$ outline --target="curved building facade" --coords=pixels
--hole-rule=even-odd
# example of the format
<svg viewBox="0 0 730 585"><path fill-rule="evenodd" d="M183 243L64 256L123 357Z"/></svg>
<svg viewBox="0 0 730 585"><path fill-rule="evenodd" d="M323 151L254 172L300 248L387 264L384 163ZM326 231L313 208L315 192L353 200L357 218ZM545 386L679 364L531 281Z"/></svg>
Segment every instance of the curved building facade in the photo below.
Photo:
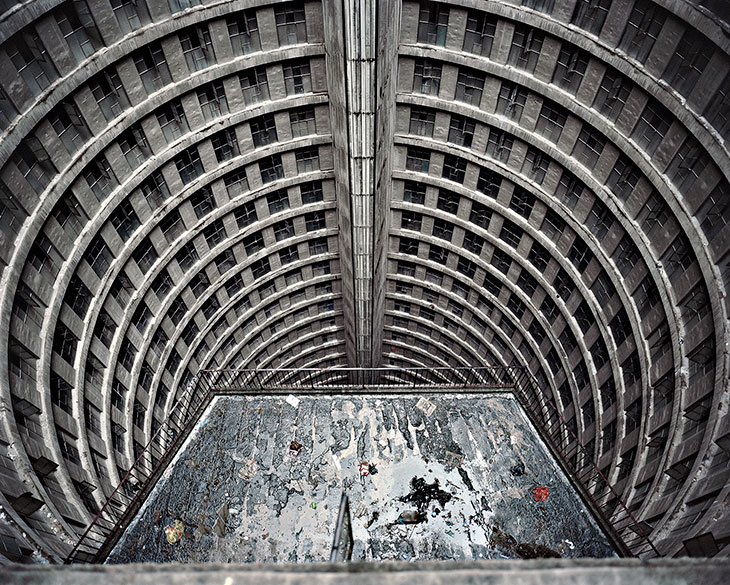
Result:
<svg viewBox="0 0 730 585"><path fill-rule="evenodd" d="M235 368L516 365L528 367L663 555L730 553L730 424L728 416L728 287L730 279L730 27L721 1L649 0L357 1L37 0L0 3L0 368L1 555L9 561L63 559L162 421L179 393L200 369Z"/></svg>

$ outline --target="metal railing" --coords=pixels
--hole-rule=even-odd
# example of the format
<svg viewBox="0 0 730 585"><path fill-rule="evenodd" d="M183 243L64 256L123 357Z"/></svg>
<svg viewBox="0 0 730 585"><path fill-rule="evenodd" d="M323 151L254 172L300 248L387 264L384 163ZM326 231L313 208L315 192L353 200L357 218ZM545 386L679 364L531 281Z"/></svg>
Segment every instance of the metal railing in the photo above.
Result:
<svg viewBox="0 0 730 585"><path fill-rule="evenodd" d="M209 370L199 372L195 380L184 389L172 408L168 417L136 457L134 463L108 498L66 559L66 563L97 563L105 559L156 483L213 397L222 395L324 393L376 394L380 393L505 391L513 393L547 445L563 468L605 532L624 556L660 556L641 526L595 464L592 457L581 444L550 396L541 391L526 368L510 365L505 367L437 368L355 368L256 370Z"/></svg>
<svg viewBox="0 0 730 585"><path fill-rule="evenodd" d="M566 474L591 510L604 531L612 537L623 556L633 556L648 558L661 556L641 524L634 516L620 496L594 461L593 455L581 444L573 427L562 415L551 395L541 390L532 376L525 370L522 377L516 380L514 393L526 413Z"/></svg>
<svg viewBox="0 0 730 585"><path fill-rule="evenodd" d="M199 418L212 397L209 393L198 393L198 384L190 384L173 405L167 418L154 433L141 452L136 454L133 464L110 494L105 502L66 558L64 563L98 563L107 556L123 531L139 509L159 477Z"/></svg>
<svg viewBox="0 0 730 585"><path fill-rule="evenodd" d="M334 532L333 543L329 561L336 562L350 561L354 545L349 504L349 499L345 493L343 493L341 499L339 510Z"/></svg>

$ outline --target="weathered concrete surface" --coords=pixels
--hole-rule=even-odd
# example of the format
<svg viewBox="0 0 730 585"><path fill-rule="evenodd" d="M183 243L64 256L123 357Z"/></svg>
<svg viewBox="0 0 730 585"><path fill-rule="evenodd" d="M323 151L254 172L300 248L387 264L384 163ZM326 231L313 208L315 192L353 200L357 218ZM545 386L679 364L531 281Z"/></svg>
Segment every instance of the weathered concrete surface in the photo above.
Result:
<svg viewBox="0 0 730 585"><path fill-rule="evenodd" d="M450 585L549 585L686 585L698 583L705 585L726 585L730 574L730 559L685 559L657 559L644 562L634 559L545 559L526 561L419 562L401 563L392 562L339 564L219 565L140 564L111 566L65 567L14 566L0 569L4 585L341 585L379 585L386 582L390 585L432 585L444 583Z"/></svg>
<svg viewBox="0 0 730 585"><path fill-rule="evenodd" d="M350 498L355 545L352 559L387 560L611 556L613 551L511 396L496 395L331 396L285 397L224 397L213 403L187 445L154 490L137 517L110 556L108 562L303 562L328 560L340 496L344 489ZM177 519L184 523L184 535L177 543L168 543L164 530ZM533 488L545 486L550 491L546 501L535 501ZM290 453L292 440L302 445L297 455Z"/></svg>

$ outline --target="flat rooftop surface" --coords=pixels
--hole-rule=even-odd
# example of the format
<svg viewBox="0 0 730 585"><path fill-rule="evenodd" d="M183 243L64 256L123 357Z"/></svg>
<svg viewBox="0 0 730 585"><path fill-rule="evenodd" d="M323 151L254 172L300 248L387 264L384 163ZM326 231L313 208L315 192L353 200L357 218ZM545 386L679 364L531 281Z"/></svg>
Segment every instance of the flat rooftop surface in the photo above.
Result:
<svg viewBox="0 0 730 585"><path fill-rule="evenodd" d="M315 562L329 559L341 494L345 491L350 499L355 560L489 559L551 557L614 557L613 549L513 398L507 394L417 394L411 395L260 396L219 397L214 401L107 560L111 563L148 562Z"/></svg>

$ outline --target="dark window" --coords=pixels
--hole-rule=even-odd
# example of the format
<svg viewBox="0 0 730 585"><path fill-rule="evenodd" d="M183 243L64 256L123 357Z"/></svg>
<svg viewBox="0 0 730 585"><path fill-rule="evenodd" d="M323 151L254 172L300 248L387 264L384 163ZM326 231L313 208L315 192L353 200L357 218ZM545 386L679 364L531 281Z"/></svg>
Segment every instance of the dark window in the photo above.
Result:
<svg viewBox="0 0 730 585"><path fill-rule="evenodd" d="M495 16L481 11L470 10L468 14L465 34L463 46L464 51L478 54L487 57L490 55L495 35L497 19Z"/></svg>
<svg viewBox="0 0 730 585"><path fill-rule="evenodd" d="M464 237L463 247L468 251L478 256L481 254L485 240L480 236L471 232L467 232Z"/></svg>
<svg viewBox="0 0 730 585"><path fill-rule="evenodd" d="M259 168L262 181L264 184L275 181L284 177L284 171L281 156L279 155L270 155L272 156L265 157L259 160Z"/></svg>
<svg viewBox="0 0 730 585"><path fill-rule="evenodd" d="M717 130L727 141L730 139L730 74L728 74L706 106L703 115Z"/></svg>
<svg viewBox="0 0 730 585"><path fill-rule="evenodd" d="M258 218L254 203L253 202L249 202L237 207L234 211L234 215L238 228L242 229L254 223Z"/></svg>
<svg viewBox="0 0 730 585"><path fill-rule="evenodd" d="M229 112L226 95L222 81L215 81L204 86L197 90L197 95L205 120L209 121Z"/></svg>
<svg viewBox="0 0 730 585"><path fill-rule="evenodd" d="M504 274L507 274L512 264L512 260L510 256L505 252L498 248L495 248L492 255L491 264L498 270Z"/></svg>
<svg viewBox="0 0 730 585"><path fill-rule="evenodd" d="M522 269L518 278L517 282L517 286L524 291L527 296L530 297L533 295L538 285L536 279L531 275L524 269Z"/></svg>
<svg viewBox="0 0 730 585"><path fill-rule="evenodd" d="M289 209L289 203L288 194L285 189L281 189L270 194L266 197L270 214L274 214Z"/></svg>
<svg viewBox="0 0 730 585"><path fill-rule="evenodd" d="M497 113L512 119L519 121L523 112L527 97L527 90L517 84L507 81L502 81L498 98L497 107Z"/></svg>
<svg viewBox="0 0 730 585"><path fill-rule="evenodd" d="M537 61L541 52L545 35L541 31L518 24L515 28L507 64L514 66L532 73L536 67Z"/></svg>
<svg viewBox="0 0 730 585"><path fill-rule="evenodd" d="M536 131L544 137L553 142L557 142L562 132L567 119L567 112L559 106L551 102L545 101L543 104L536 127Z"/></svg>
<svg viewBox="0 0 730 585"><path fill-rule="evenodd" d="M160 171L155 171L146 179L140 184L140 190L152 209L156 209L158 207L170 196L170 192L163 175Z"/></svg>
<svg viewBox="0 0 730 585"><path fill-rule="evenodd" d="M599 35L611 5L611 0L578 0L575 6L571 21L574 24L595 35Z"/></svg>
<svg viewBox="0 0 730 585"><path fill-rule="evenodd" d="M101 72L89 81L89 87L102 113L108 122L119 116L126 109L131 105L117 72L108 67L107 70Z"/></svg>
<svg viewBox="0 0 730 585"><path fill-rule="evenodd" d="M648 56L666 20L666 11L650 0L637 0L634 5L619 45L619 48L638 61L643 63Z"/></svg>
<svg viewBox="0 0 730 585"><path fill-rule="evenodd" d="M447 241L451 241L453 234L454 225L451 222L445 221L439 218L435 218L434 221L432 234L434 236Z"/></svg>
<svg viewBox="0 0 730 585"><path fill-rule="evenodd" d="M589 57L587 53L571 45L564 43L561 49L553 76L553 83L572 94L576 95L584 76L587 68Z"/></svg>
<svg viewBox="0 0 730 585"><path fill-rule="evenodd" d="M51 397L52 403L60 408L68 414L73 414L72 399L73 390L71 385L62 378L55 372L51 370L50 377Z"/></svg>
<svg viewBox="0 0 730 585"><path fill-rule="evenodd" d="M312 92L312 82L310 66L308 60L296 61L286 63L283 68L284 79L286 92L288 96Z"/></svg>
<svg viewBox="0 0 730 585"><path fill-rule="evenodd" d="M437 208L452 214L457 214L459 205L460 197L458 194L440 188L437 203Z"/></svg>
<svg viewBox="0 0 730 585"><path fill-rule="evenodd" d="M194 193L191 197L190 202L197 218L201 219L213 210L216 206L211 189L206 186Z"/></svg>
<svg viewBox="0 0 730 585"><path fill-rule="evenodd" d="M160 221L159 226L163 234L169 243L173 242L184 233L185 227L178 209L174 209L174 210L165 215Z"/></svg>
<svg viewBox="0 0 730 585"><path fill-rule="evenodd" d="M237 263L233 250L229 248L224 250L215 257L214 260L219 273L223 274L235 267ZM203 273L199 273L202 283L208 278ZM201 285L197 285L201 289L198 296L204 292ZM198 283L191 282L191 289L193 285ZM192 291L196 294L196 290ZM202 278L204 275L205 279Z"/></svg>
<svg viewBox="0 0 730 585"><path fill-rule="evenodd" d="M476 273L477 265L473 262L469 260L459 257L457 264L457 271L462 274L472 279Z"/></svg>
<svg viewBox="0 0 730 585"><path fill-rule="evenodd" d="M246 70L239 74L239 81L241 89L246 105L250 105L269 100L270 96L266 71L264 67L257 67Z"/></svg>
<svg viewBox="0 0 730 585"><path fill-rule="evenodd" d="M467 148L470 148L473 140L475 129L475 122L471 119L456 115L452 115L450 123L448 138L448 142Z"/></svg>
<svg viewBox="0 0 730 585"><path fill-rule="evenodd" d="M469 221L485 230L488 229L492 216L492 211L487 207L477 202L473 202L470 214Z"/></svg>
<svg viewBox="0 0 730 585"><path fill-rule="evenodd" d="M409 133L421 136L432 137L434 128L435 118L435 111L426 109L413 107L412 106L410 116Z"/></svg>
<svg viewBox="0 0 730 585"><path fill-rule="evenodd" d="M154 246L149 237L146 237L137 247L132 254L132 258L136 262L143 274L149 271L159 256Z"/></svg>
<svg viewBox="0 0 730 585"><path fill-rule="evenodd" d="M631 324L626 310L622 308L614 317L609 324L613 334L613 336L617 346L620 346L623 342L631 333Z"/></svg>
<svg viewBox="0 0 730 585"><path fill-rule="evenodd" d="M253 277L257 279L261 277L270 272L270 266L268 258L263 258L257 261L256 261L251 264L251 269Z"/></svg>
<svg viewBox="0 0 730 585"><path fill-rule="evenodd" d="M301 199L303 204L309 204L321 201L323 201L323 190L321 181L313 181L299 184Z"/></svg>
<svg viewBox="0 0 730 585"><path fill-rule="evenodd" d="M90 189L98 200L102 201L108 197L118 184L118 182L105 156L99 154L82 172L82 173Z"/></svg>
<svg viewBox="0 0 730 585"><path fill-rule="evenodd" d="M420 6L417 36L418 42L441 46L445 46L448 25L449 9L446 5L436 2L431 2L422 0Z"/></svg>
<svg viewBox="0 0 730 585"><path fill-rule="evenodd" d="M23 31L19 32L6 42L6 47L9 58L32 94L36 96L49 86L59 75L39 36L35 31L33 26L28 26Z"/></svg>
<svg viewBox="0 0 730 585"><path fill-rule="evenodd" d="M281 265L283 265L299 260L299 255L298 250L296 244L283 249L279 251L279 256Z"/></svg>
<svg viewBox="0 0 730 585"><path fill-rule="evenodd" d="M232 159L240 154L235 128L228 128L217 133L211 136L211 141L216 158L219 163Z"/></svg>
<svg viewBox="0 0 730 585"><path fill-rule="evenodd" d="M91 242L84 257L96 274L100 278L105 274L114 258L110 249L100 235L97 235Z"/></svg>
<svg viewBox="0 0 730 585"><path fill-rule="evenodd" d="M486 153L498 161L506 163L509 159L514 141L514 137L510 134L504 131L499 130L495 128L490 128L486 150Z"/></svg>
<svg viewBox="0 0 730 585"><path fill-rule="evenodd" d="M448 251L444 248L434 245L429 245L429 260L440 264L445 265L448 259Z"/></svg>
<svg viewBox="0 0 730 585"><path fill-rule="evenodd" d="M132 58L142 81L144 87L148 94L152 94L164 86L172 82L172 80L160 42L156 42L147 45L139 49L132 54Z"/></svg>
<svg viewBox="0 0 730 585"><path fill-rule="evenodd" d="M617 120L631 92L631 83L623 76L611 67L608 67L604 75L593 102L593 107L599 111L606 117L614 122Z"/></svg>
<svg viewBox="0 0 730 585"><path fill-rule="evenodd" d="M603 239L611 228L614 221L614 215L602 200L597 198L594 203L588 216L585 221L585 223L593 234L597 237L599 241Z"/></svg>
<svg viewBox="0 0 730 585"><path fill-rule="evenodd" d="M559 240L566 226L565 222L553 209L547 209L543 222L540 229L554 242Z"/></svg>
<svg viewBox="0 0 730 585"><path fill-rule="evenodd" d="M73 364L76 353L78 341L78 337L67 327L59 321L56 326L56 327L53 339L53 351L70 364Z"/></svg>
<svg viewBox="0 0 730 585"><path fill-rule="evenodd" d="M535 240L528 255L528 260L541 272L543 273L549 262L551 257L547 250Z"/></svg>
<svg viewBox="0 0 730 585"><path fill-rule="evenodd" d="M605 137L598 131L585 125L580 133L572 154L577 160L592 170L596 164L605 145Z"/></svg>
<svg viewBox="0 0 730 585"><path fill-rule="evenodd" d="M419 242L415 239L401 236L399 243L399 253L417 255L418 253Z"/></svg>
<svg viewBox="0 0 730 585"><path fill-rule="evenodd" d="M125 241L129 239L134 232L141 224L139 219L129 199L125 199L113 213L110 217L110 222L118 233L121 239Z"/></svg>
<svg viewBox="0 0 730 585"><path fill-rule="evenodd" d="M58 104L48 115L48 120L70 154L72 154L78 151L91 136L91 134L75 102L71 99L66 99Z"/></svg>
<svg viewBox="0 0 730 585"><path fill-rule="evenodd" d="M294 236L295 234L293 220L287 218L286 220L274 223L273 227L275 238L277 242Z"/></svg>
<svg viewBox="0 0 730 585"><path fill-rule="evenodd" d="M563 170L561 178L555 190L554 195L567 207L571 210L574 210L584 190L585 186L580 179L567 170Z"/></svg>
<svg viewBox="0 0 730 585"><path fill-rule="evenodd" d="M274 115L267 115L250 120L250 127L254 145L254 146L258 148L278 141Z"/></svg>
<svg viewBox="0 0 730 585"><path fill-rule="evenodd" d="M455 100L476 106L480 105L485 79L485 75L475 70L463 68L459 70L456 87Z"/></svg>
<svg viewBox="0 0 730 585"><path fill-rule="evenodd" d="M316 171L320 169L319 152L317 146L312 148L300 149L295 152L295 158L297 166L297 172L300 174Z"/></svg>
<svg viewBox="0 0 730 585"><path fill-rule="evenodd" d="M140 166L142 166L152 153L145 136L140 126L133 126L126 130L119 136L118 143L131 169L135 170Z"/></svg>
<svg viewBox="0 0 730 585"><path fill-rule="evenodd" d="M404 185L403 200L407 202L424 205L426 190L426 185L422 183L418 183L414 181L405 181Z"/></svg>
<svg viewBox="0 0 730 585"><path fill-rule="evenodd" d="M261 50L260 40L256 15L254 10L248 10L244 11L238 11L234 15L227 18L227 24L228 32L234 55L243 55Z"/></svg>
<svg viewBox="0 0 730 585"><path fill-rule="evenodd" d="M707 237L710 241L730 220L730 186L726 181L722 180L707 198L696 214L697 218L701 223L701 227Z"/></svg>
<svg viewBox="0 0 730 585"><path fill-rule="evenodd" d="M481 193L492 198L496 199L500 190L502 178L498 173L485 168L481 168L477 183L476 189Z"/></svg>
<svg viewBox="0 0 730 585"><path fill-rule="evenodd" d="M305 224L307 232L315 231L317 230L326 229L326 220L324 211L318 211L314 212L305 214Z"/></svg>
<svg viewBox="0 0 730 585"><path fill-rule="evenodd" d="M641 174L637 167L625 156L621 155L615 164L607 180L606 185L621 199L625 201L633 192L641 177Z"/></svg>
<svg viewBox="0 0 730 585"><path fill-rule="evenodd" d="M522 172L525 174L536 183L540 185L543 183L550 163L550 158L541 151L529 145L523 164Z"/></svg>
<svg viewBox="0 0 730 585"><path fill-rule="evenodd" d="M413 92L423 94L437 96L439 92L442 69L441 63L428 59L421 59L416 61L414 71L414 81Z"/></svg>
<svg viewBox="0 0 730 585"><path fill-rule="evenodd" d="M640 254L636 245L628 234L625 234L612 254L612 258L614 261L621 274L625 277L629 274L640 258Z"/></svg>
<svg viewBox="0 0 730 585"><path fill-rule="evenodd" d="M227 233L224 225L222 219L218 219L203 230L203 235L209 248L212 249L227 238Z"/></svg>
<svg viewBox="0 0 730 585"><path fill-rule="evenodd" d="M465 178L466 172L467 162L465 159L452 155L445 155L442 171L442 177L458 183L463 183Z"/></svg>
<svg viewBox="0 0 730 585"><path fill-rule="evenodd" d="M282 46L303 43L307 43L307 37L304 2L289 2L275 6L275 18L279 43Z"/></svg>
<svg viewBox="0 0 730 585"><path fill-rule="evenodd" d="M177 169L183 184L188 184L203 174L204 170L197 148L192 146L177 155L174 160Z"/></svg>
<svg viewBox="0 0 730 585"><path fill-rule="evenodd" d="M578 238L575 239L568 253L568 258L581 274L586 269L593 257L592 253L585 242Z"/></svg>
<svg viewBox="0 0 730 585"><path fill-rule="evenodd" d="M420 231L422 224L422 214L420 213L408 211L403 211L401 215L401 228L416 231Z"/></svg>
<svg viewBox="0 0 730 585"><path fill-rule="evenodd" d="M586 333L595 322L595 319L588 303L584 299L576 309L574 316L582 332Z"/></svg>
<svg viewBox="0 0 730 585"><path fill-rule="evenodd" d="M317 133L315 112L313 108L301 108L303 109L293 110L289 112L292 135L295 138L309 135Z"/></svg>
<svg viewBox="0 0 730 585"><path fill-rule="evenodd" d="M250 235L243 239L244 247L248 256L250 256L263 249L264 247L264 243L262 235L259 231L255 233Z"/></svg>
<svg viewBox="0 0 730 585"><path fill-rule="evenodd" d="M406 169L417 172L428 173L430 162L430 151L415 147L408 147L406 162Z"/></svg>
<svg viewBox="0 0 730 585"><path fill-rule="evenodd" d="M690 135L684 141L664 172L682 193L687 193L694 183L700 176L706 167L712 163L708 153L696 139Z"/></svg>
<svg viewBox="0 0 730 585"><path fill-rule="evenodd" d="M505 219L503 223L502 229L500 234L500 238L514 248L518 247L524 233L524 230L509 220Z"/></svg>
<svg viewBox="0 0 730 585"><path fill-rule="evenodd" d="M79 317L83 319L91 303L92 298L92 294L90 290L78 276L74 274L71 278L68 288L64 297L64 301Z"/></svg>
<svg viewBox="0 0 730 585"><path fill-rule="evenodd" d="M562 268L560 268L553 281L553 286L557 294L562 300L567 302L575 288L574 284L568 273Z"/></svg>
<svg viewBox="0 0 730 585"><path fill-rule="evenodd" d="M650 155L654 153L670 126L671 121L675 118L666 108L655 99L651 99L644 109L630 137L644 150Z"/></svg>
<svg viewBox="0 0 730 585"><path fill-rule="evenodd" d="M215 64L216 60L212 42L207 25L204 24L191 27L179 32L178 35L187 65L190 72L196 72Z"/></svg>
<svg viewBox="0 0 730 585"><path fill-rule="evenodd" d="M175 259L178 263L181 269L185 271L192 267L199 258L197 251L193 242L192 241L185 244L178 252L175 256Z"/></svg>

